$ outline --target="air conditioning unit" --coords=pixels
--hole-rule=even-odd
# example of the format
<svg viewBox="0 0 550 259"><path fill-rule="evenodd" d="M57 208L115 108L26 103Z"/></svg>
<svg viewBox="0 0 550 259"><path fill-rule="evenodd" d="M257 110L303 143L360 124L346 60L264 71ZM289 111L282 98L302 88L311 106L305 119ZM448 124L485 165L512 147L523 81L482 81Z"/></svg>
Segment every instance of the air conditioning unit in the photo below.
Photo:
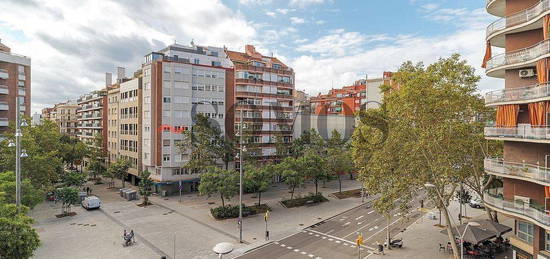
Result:
<svg viewBox="0 0 550 259"><path fill-rule="evenodd" d="M522 78L526 78L535 76L535 72L534 69L523 69L519 70L519 77Z"/></svg>

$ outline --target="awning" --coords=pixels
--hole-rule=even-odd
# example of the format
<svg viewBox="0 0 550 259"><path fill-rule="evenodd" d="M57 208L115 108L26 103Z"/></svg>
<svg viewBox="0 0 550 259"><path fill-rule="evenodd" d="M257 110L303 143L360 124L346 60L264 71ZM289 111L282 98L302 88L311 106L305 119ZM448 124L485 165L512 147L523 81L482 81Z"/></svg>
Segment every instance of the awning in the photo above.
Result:
<svg viewBox="0 0 550 259"><path fill-rule="evenodd" d="M465 234L463 238L465 242L476 244L493 238L499 235L491 230L486 229L481 227L470 226L465 230L467 224L463 224L459 226L451 228L453 236L460 238L462 234ZM447 235L447 228L439 232ZM458 227L458 233L456 232Z"/></svg>

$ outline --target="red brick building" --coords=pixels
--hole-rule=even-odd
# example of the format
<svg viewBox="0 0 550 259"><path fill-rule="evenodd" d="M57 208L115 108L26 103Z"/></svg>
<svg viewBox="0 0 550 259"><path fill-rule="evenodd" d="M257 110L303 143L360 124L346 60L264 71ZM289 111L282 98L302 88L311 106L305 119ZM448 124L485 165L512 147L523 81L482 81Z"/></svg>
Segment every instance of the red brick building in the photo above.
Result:
<svg viewBox="0 0 550 259"><path fill-rule="evenodd" d="M344 87L340 89L331 89L328 94L320 94L310 99L312 113L316 115L326 115L330 114L335 115L340 115L353 116L355 112L360 110L361 104L361 99L365 99L366 93L366 84L365 80L359 80L354 83L354 85Z"/></svg>

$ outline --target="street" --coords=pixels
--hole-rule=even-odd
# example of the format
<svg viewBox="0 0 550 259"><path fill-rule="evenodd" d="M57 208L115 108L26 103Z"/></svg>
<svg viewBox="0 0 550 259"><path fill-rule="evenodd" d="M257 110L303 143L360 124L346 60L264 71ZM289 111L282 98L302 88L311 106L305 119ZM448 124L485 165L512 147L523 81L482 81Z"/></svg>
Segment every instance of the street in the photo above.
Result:
<svg viewBox="0 0 550 259"><path fill-rule="evenodd" d="M360 249L362 259L368 257L377 251L376 246L377 242L384 243L386 235L387 224L387 220L384 216L379 214L369 204L371 203L367 203L349 210L341 214L308 227L297 233L277 241L272 242L257 249L250 251L242 256L237 257L242 259L263 258L314 258L318 259L327 258L354 258L358 257L359 250L355 241L360 232L363 237L363 244ZM419 204L419 197L410 202L411 212L406 215L402 215L397 211L392 211L390 221L390 235L394 235L402 231L422 215L418 210ZM407 240L404 240L404 246L407 246Z"/></svg>

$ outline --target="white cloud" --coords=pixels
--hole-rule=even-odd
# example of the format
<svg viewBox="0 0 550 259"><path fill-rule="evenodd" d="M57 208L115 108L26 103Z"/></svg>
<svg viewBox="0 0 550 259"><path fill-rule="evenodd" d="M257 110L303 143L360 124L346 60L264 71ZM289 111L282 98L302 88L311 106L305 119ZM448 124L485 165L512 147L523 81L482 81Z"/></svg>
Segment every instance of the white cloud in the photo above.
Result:
<svg viewBox="0 0 550 259"><path fill-rule="evenodd" d="M15 33L9 37L2 35L3 43L10 46L14 52L32 57L32 95L33 111L37 111L45 106L68 99L104 86L104 72L112 72L118 66L126 67L129 74L140 66L143 56L151 51L160 49L176 40L187 42L193 39L197 44L219 46L223 44L233 49L239 49L256 37L256 30L241 14L230 9L218 0L204 0L137 2L130 0L96 2L92 0L74 2L70 0L58 1L39 0L29 1L8 0L3 2L0 11L0 26Z"/></svg>
<svg viewBox="0 0 550 259"><path fill-rule="evenodd" d="M318 20L314 22L318 25L322 25L326 23L326 21L322 20Z"/></svg>
<svg viewBox="0 0 550 259"><path fill-rule="evenodd" d="M290 0L290 5L292 6L296 6L301 8L312 5L322 4L326 1L324 0Z"/></svg>
<svg viewBox="0 0 550 259"><path fill-rule="evenodd" d="M356 39L364 39L340 48L347 49L344 55L327 55L325 48L334 47L343 42L327 36L321 38L315 42L323 44L310 45L309 50L313 53L322 55L303 55L295 58L290 65L296 70L296 89L305 90L310 94L316 95L320 92L325 93L331 88L333 82L335 88L350 84L368 74L370 78L381 77L383 71L396 71L404 61L422 62L429 64L434 62L441 57L447 57L454 53L460 53L465 60L476 69L476 74L481 75L482 79L479 86L482 92L491 89L501 88L503 80L485 77L484 70L480 68L481 60L483 56L485 47L484 40L484 31L477 28L462 29L452 34L433 37L399 36L383 44L369 48L363 48L362 43L367 36L354 35Z"/></svg>
<svg viewBox="0 0 550 259"><path fill-rule="evenodd" d="M284 9L285 8L281 9L276 9L275 11L283 15L285 15L291 10L287 9Z"/></svg>
<svg viewBox="0 0 550 259"><path fill-rule="evenodd" d="M439 6L439 5L434 3L430 3L428 4L422 5L421 7L423 11L432 11L438 8Z"/></svg>
<svg viewBox="0 0 550 259"><path fill-rule="evenodd" d="M343 29L337 29L329 32L330 34L324 36L311 43L296 47L298 51L308 52L318 54L325 56L331 55L332 56L342 56L348 53L353 52L357 53L362 47L365 44L377 41L384 41L389 39L389 37L383 34L375 35L365 35L358 32L347 32Z"/></svg>
<svg viewBox="0 0 550 259"><path fill-rule="evenodd" d="M277 14L276 13L271 11L267 11L266 14L268 16L275 18Z"/></svg>
<svg viewBox="0 0 550 259"><path fill-rule="evenodd" d="M298 17L290 17L290 22L293 24L303 24L305 23L305 19Z"/></svg>
<svg viewBox="0 0 550 259"><path fill-rule="evenodd" d="M252 4L257 5L262 5L269 4L273 1L271 0L239 0L239 3L243 5L248 5Z"/></svg>
<svg viewBox="0 0 550 259"><path fill-rule="evenodd" d="M306 42L309 40L306 38L302 39L296 39L294 42L298 44L301 44Z"/></svg>

